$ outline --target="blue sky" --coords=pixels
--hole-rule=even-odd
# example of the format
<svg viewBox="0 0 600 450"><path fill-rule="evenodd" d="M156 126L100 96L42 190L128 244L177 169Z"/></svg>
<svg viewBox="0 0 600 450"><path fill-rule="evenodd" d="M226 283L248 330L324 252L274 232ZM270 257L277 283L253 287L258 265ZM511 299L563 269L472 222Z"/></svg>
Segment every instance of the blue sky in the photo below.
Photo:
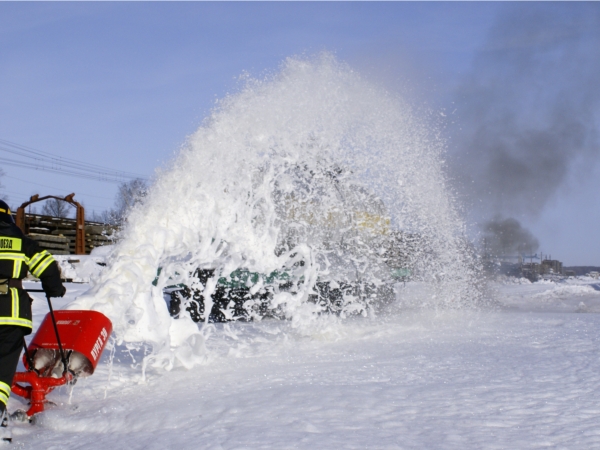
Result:
<svg viewBox="0 0 600 450"><path fill-rule="evenodd" d="M527 13L534 17L547 11L567 23L573 6L544 3L530 7L517 3L378 3L344 2L327 3L247 2L237 3L181 2L177 3L113 2L104 3L0 2L0 139L57 155L148 177L173 155L209 112L216 100L237 89L239 76L246 71L257 77L276 70L283 58L328 50L371 80L405 96L416 105L424 104L433 109L459 110L448 130L450 151L460 153L465 138L452 138L473 123L461 124L470 114L461 115L460 90L482 79L511 85L506 79L496 79L477 67L495 42L504 42L498 30ZM541 250L570 264L600 264L600 239L596 238L600 214L600 170L597 153L585 150L572 157L580 163L569 166L568 173L535 214L512 209L501 213L515 215L541 241ZM89 210L101 211L113 206L117 185L86 180L3 165L2 193L14 207L33 194L67 194L73 191ZM585 42L596 43L597 35L580 25ZM598 9L591 5L592 14L577 12L574 16L596 17ZM541 42L540 54L555 54ZM501 59L501 71L515 59ZM597 125L597 102L591 105ZM548 28L557 28L550 18Z"/></svg>

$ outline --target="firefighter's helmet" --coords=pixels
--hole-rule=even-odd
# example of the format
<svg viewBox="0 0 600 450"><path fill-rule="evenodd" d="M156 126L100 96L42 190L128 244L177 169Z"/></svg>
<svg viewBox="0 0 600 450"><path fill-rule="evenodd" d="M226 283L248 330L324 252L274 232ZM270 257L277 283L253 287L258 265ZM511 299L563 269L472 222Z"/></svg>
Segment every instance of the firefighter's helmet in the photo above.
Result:
<svg viewBox="0 0 600 450"><path fill-rule="evenodd" d="M8 223L14 223L14 219L13 218L9 207L7 203L1 200L0 201L0 221Z"/></svg>

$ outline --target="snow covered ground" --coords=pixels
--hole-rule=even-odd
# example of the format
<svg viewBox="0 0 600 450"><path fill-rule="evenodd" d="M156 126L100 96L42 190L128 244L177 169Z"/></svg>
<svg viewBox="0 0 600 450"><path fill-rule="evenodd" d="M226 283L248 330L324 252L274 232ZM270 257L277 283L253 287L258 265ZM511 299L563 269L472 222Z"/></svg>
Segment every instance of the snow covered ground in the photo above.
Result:
<svg viewBox="0 0 600 450"><path fill-rule="evenodd" d="M600 448L600 313L600 292L593 287L599 280L580 279L562 283L495 284L500 308L488 311L436 311L399 307L377 318L350 320L309 337L296 335L286 322L218 324L207 344L209 352L205 364L190 370L141 373L140 362L143 350L116 348L113 361L108 350L93 376L79 380L72 390L62 387L48 396L57 405L42 414L35 425L18 423L13 426L13 448L78 449L345 449L461 449ZM54 301L57 310L87 289L87 284L68 284L68 297ZM47 310L44 297L35 293L34 318L37 327ZM419 286L408 284L399 296L419 294ZM9 404L10 411L26 406L14 395Z"/></svg>

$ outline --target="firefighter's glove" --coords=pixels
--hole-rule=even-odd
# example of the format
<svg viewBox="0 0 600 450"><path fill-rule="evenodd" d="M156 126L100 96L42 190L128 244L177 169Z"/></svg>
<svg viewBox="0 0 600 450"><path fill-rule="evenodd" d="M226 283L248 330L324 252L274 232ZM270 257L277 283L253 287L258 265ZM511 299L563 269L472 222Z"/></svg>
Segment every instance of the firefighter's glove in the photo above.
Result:
<svg viewBox="0 0 600 450"><path fill-rule="evenodd" d="M54 298L59 297L63 297L66 293L66 288L63 286L60 287L60 288L53 291L47 292L46 293L47 296L50 297Z"/></svg>

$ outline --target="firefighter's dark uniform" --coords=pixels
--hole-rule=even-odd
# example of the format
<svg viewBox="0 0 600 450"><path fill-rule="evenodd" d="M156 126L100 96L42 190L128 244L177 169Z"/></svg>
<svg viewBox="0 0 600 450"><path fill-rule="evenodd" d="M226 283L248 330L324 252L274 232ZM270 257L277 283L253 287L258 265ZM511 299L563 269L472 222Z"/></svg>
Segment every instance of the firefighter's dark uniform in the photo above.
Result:
<svg viewBox="0 0 600 450"><path fill-rule="evenodd" d="M22 287L21 281L29 272L40 279L46 295L50 297L62 297L66 291L61 281L59 268L52 255L45 250L40 250L37 242L25 236L13 221L6 203L0 201L0 415L5 410L11 390L12 381L18 364L18 360L23 348L23 337L31 333L32 329L32 318L31 299Z"/></svg>

